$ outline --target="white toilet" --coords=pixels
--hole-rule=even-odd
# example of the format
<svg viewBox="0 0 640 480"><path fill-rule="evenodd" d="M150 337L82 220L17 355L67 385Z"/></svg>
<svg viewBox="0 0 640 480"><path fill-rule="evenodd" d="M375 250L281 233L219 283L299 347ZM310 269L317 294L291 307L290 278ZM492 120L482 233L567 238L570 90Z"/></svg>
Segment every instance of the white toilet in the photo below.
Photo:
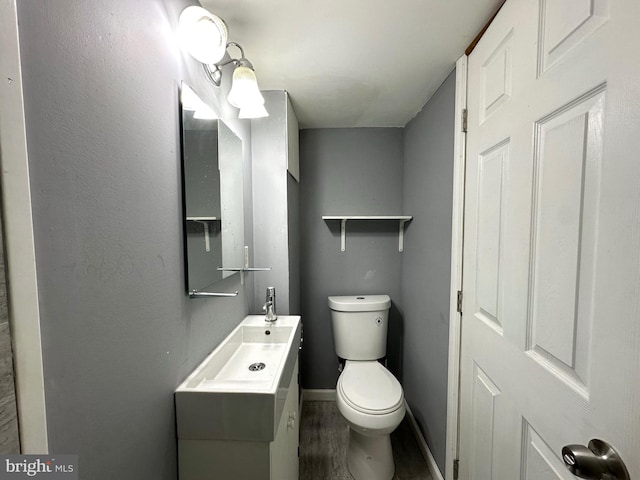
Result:
<svg viewBox="0 0 640 480"><path fill-rule="evenodd" d="M331 313L335 349L337 355L347 361L337 383L337 407L350 426L347 464L351 475L357 480L391 480L395 470L391 447L390 433L396 429L404 417L406 411L402 387L396 378L377 360L385 356L388 325L388 314L391 303L388 295L364 295L360 296L329 296L328 301Z"/></svg>

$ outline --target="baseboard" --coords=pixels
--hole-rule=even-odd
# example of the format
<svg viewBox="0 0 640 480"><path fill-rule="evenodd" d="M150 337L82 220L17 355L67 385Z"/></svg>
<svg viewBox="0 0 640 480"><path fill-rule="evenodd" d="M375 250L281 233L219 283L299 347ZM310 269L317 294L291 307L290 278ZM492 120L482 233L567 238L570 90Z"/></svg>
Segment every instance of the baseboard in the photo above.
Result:
<svg viewBox="0 0 640 480"><path fill-rule="evenodd" d="M309 401L336 401L336 389L302 389L302 402Z"/></svg>
<svg viewBox="0 0 640 480"><path fill-rule="evenodd" d="M444 478L438 467L436 462L431 452L412 412L408 405L405 403L407 412L406 413L409 420L415 437L432 476L434 480L444 480Z"/></svg>

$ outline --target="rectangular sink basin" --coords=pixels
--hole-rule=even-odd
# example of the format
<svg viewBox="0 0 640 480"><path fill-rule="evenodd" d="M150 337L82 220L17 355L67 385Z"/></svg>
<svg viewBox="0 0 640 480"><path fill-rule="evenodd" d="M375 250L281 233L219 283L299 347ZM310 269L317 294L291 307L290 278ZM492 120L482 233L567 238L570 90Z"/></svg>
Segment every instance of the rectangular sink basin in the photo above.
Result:
<svg viewBox="0 0 640 480"><path fill-rule="evenodd" d="M175 391L176 415L178 438L187 439L213 439L273 441L279 423L298 352L301 334L300 316L279 316L276 322L266 323L263 315L252 315L245 318L187 378Z"/></svg>

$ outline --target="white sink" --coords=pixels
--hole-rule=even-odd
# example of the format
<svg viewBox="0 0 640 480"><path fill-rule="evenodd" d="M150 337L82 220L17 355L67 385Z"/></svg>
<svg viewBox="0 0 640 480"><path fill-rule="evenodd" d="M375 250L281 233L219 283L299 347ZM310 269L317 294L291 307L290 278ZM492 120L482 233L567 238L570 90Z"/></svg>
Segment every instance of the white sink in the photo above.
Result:
<svg viewBox="0 0 640 480"><path fill-rule="evenodd" d="M187 378L175 391L177 431L180 439L219 439L273 441L282 412L300 343L301 322L299 316L279 316L276 322L266 323L263 315L253 315L245 318L227 337Z"/></svg>

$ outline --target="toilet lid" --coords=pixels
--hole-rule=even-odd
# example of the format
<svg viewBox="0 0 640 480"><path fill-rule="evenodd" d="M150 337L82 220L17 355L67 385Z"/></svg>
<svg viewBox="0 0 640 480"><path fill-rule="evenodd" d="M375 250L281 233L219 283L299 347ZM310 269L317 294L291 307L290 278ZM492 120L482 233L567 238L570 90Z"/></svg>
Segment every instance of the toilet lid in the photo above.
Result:
<svg viewBox="0 0 640 480"><path fill-rule="evenodd" d="M395 411L402 405L403 399L402 387L396 378L382 365L376 361L348 361L342 373L339 378L338 387L345 402L355 409L364 413L375 414L385 414Z"/></svg>

